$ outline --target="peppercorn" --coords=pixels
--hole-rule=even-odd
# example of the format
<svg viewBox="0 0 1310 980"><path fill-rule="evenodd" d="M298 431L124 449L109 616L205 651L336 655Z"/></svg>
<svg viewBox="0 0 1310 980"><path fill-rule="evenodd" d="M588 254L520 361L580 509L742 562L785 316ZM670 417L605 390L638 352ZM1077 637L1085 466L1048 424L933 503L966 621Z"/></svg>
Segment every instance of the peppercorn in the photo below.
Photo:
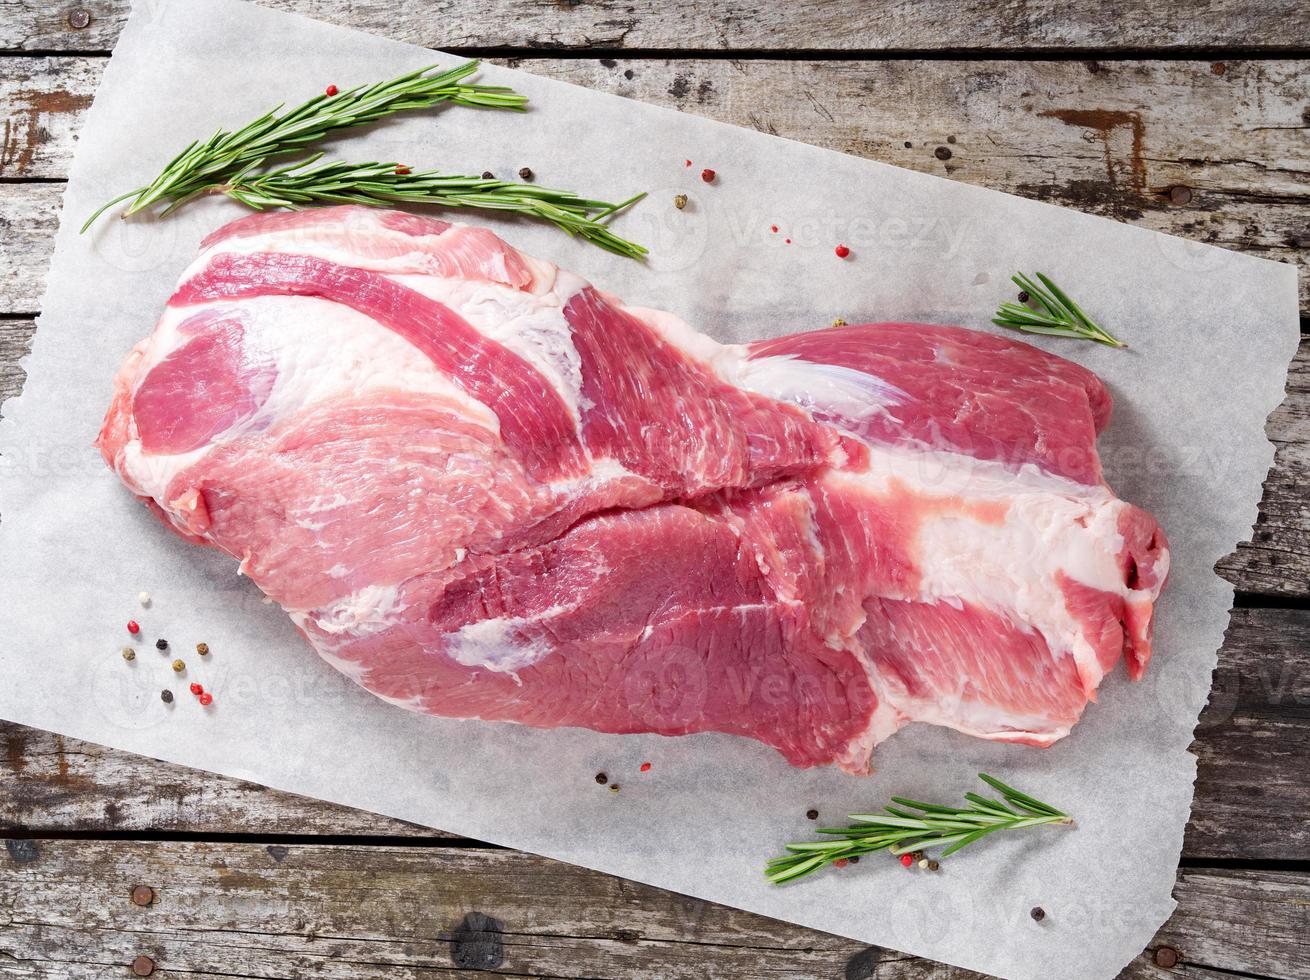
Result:
<svg viewBox="0 0 1310 980"><path fill-rule="evenodd" d="M185 664L183 660L179 659L175 659L171 665L173 671L179 673L185 670Z"/></svg>
<svg viewBox="0 0 1310 980"><path fill-rule="evenodd" d="M171 704L174 700L174 695L172 691L166 689L161 691L161 700L166 704Z"/></svg>
<svg viewBox="0 0 1310 980"><path fill-rule="evenodd" d="M922 851L915 851L910 854L913 861L917 862L924 859L924 855Z"/></svg>
<svg viewBox="0 0 1310 980"><path fill-rule="evenodd" d="M1030 299L1030 294L1026 291L1021 291L1018 295L1018 300L1020 304L1028 303Z"/></svg>
<svg viewBox="0 0 1310 980"><path fill-rule="evenodd" d="M1037 922L1043 921L1046 915L1044 909L1040 907L1035 907L1030 910L1030 915L1033 920Z"/></svg>
<svg viewBox="0 0 1310 980"><path fill-rule="evenodd" d="M494 179L493 173L489 171L484 171L481 176L483 180L490 180Z"/></svg>
<svg viewBox="0 0 1310 980"><path fill-rule="evenodd" d="M208 693L203 693L198 697L199 703L203 706L208 706L212 703L213 699L212 695Z"/></svg>
<svg viewBox="0 0 1310 980"><path fill-rule="evenodd" d="M849 863L849 859L845 858L840 858L833 862L834 866L839 869L847 867Z"/></svg>
<svg viewBox="0 0 1310 980"><path fill-rule="evenodd" d="M150 604L151 598L149 593L145 591L141 591L138 595L138 600L142 606L147 606Z"/></svg>
<svg viewBox="0 0 1310 980"><path fill-rule="evenodd" d="M122 656L125 661L130 661L134 660L136 655L134 649L130 647L123 647L121 653Z"/></svg>
<svg viewBox="0 0 1310 980"><path fill-rule="evenodd" d="M647 772L651 770L652 766L651 762L643 762L639 768L640 772Z"/></svg>
<svg viewBox="0 0 1310 980"><path fill-rule="evenodd" d="M619 784L614 784L609 786L609 791L612 793L617 793L621 790Z"/></svg>
<svg viewBox="0 0 1310 980"><path fill-rule="evenodd" d="M850 254L850 248L843 244L838 244L834 250L837 257L842 258L847 258Z"/></svg>
<svg viewBox="0 0 1310 980"><path fill-rule="evenodd" d="M928 870L932 872L936 872L939 870L940 866L939 862L935 859L929 859L928 864Z"/></svg>
<svg viewBox="0 0 1310 980"><path fill-rule="evenodd" d="M140 627L138 623L134 620L129 620L126 626L128 632L135 635L139 633Z"/></svg>
<svg viewBox="0 0 1310 980"><path fill-rule="evenodd" d="M929 863L927 859L920 859L917 863L919 868L927 870Z"/></svg>
<svg viewBox="0 0 1310 980"><path fill-rule="evenodd" d="M530 168L525 166L519 169L518 176L525 181L531 181L533 178L533 172Z"/></svg>
<svg viewBox="0 0 1310 980"><path fill-rule="evenodd" d="M900 855L900 862L904 867L909 868L913 865L913 859L909 853Z"/></svg>
<svg viewBox="0 0 1310 980"><path fill-rule="evenodd" d="M199 655L203 656L208 655L209 651L207 643L201 642L196 644L196 650Z"/></svg>
<svg viewBox="0 0 1310 980"><path fill-rule="evenodd" d="M402 165L398 165L395 169L395 175L407 175L412 172L410 167Z"/></svg>
<svg viewBox="0 0 1310 980"><path fill-rule="evenodd" d="M676 209L681 210L685 208L688 202L688 198L686 194L676 194L673 200L674 205Z"/></svg>
<svg viewBox="0 0 1310 980"><path fill-rule="evenodd" d="M860 856L853 856L849 859L851 864L857 864L860 860Z"/></svg>
<svg viewBox="0 0 1310 980"><path fill-rule="evenodd" d="M603 772L596 773L595 780L597 784L604 785L608 782L608 778L607 774Z"/></svg>
<svg viewBox="0 0 1310 980"><path fill-rule="evenodd" d="M776 233L780 230L776 224L770 226L771 233Z"/></svg>
<svg viewBox="0 0 1310 980"><path fill-rule="evenodd" d="M846 321L839 317L833 320L831 326L834 327L841 327L846 325Z"/></svg>
<svg viewBox="0 0 1310 980"><path fill-rule="evenodd" d="M812 821L817 820L819 815L817 809L811 809L806 812L806 818Z"/></svg>
<svg viewBox="0 0 1310 980"><path fill-rule="evenodd" d="M192 694L197 696L205 692L201 683L194 682L190 684L189 689Z"/></svg>
<svg viewBox="0 0 1310 980"><path fill-rule="evenodd" d="M716 171L707 168L702 170L701 177L702 180L707 183L713 183L716 178Z"/></svg>
<svg viewBox="0 0 1310 980"><path fill-rule="evenodd" d="M162 638L156 639L155 648L161 651L167 650L169 645L166 639Z"/></svg>
<svg viewBox="0 0 1310 980"><path fill-rule="evenodd" d="M325 94L330 97L338 94L338 87L334 84L332 84L327 86L325 90Z"/></svg>

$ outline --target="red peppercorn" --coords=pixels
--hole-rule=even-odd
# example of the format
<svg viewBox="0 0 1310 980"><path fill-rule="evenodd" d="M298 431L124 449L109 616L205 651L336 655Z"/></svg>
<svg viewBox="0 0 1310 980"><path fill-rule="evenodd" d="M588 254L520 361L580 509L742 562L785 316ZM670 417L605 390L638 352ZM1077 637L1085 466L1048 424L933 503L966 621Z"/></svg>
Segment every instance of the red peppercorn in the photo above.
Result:
<svg viewBox="0 0 1310 980"><path fill-rule="evenodd" d="M771 232L773 233L777 233L779 229L777 225L775 224L776 225L771 225Z"/></svg>
<svg viewBox="0 0 1310 980"><path fill-rule="evenodd" d="M134 620L129 620L126 625L129 633L134 634L138 634L140 631L140 625Z"/></svg>
<svg viewBox="0 0 1310 980"><path fill-rule="evenodd" d="M199 683L192 682L189 687L190 691L193 695L200 695L204 693L203 686Z"/></svg>
<svg viewBox="0 0 1310 980"><path fill-rule="evenodd" d="M395 173L398 175L407 175L412 172L410 167L402 165L395 167Z"/></svg>
<svg viewBox="0 0 1310 980"><path fill-rule="evenodd" d="M644 762L639 767L641 772L649 772L653 765L649 762Z"/></svg>
<svg viewBox="0 0 1310 980"><path fill-rule="evenodd" d="M785 244L786 244L790 245L793 241L789 238L785 238Z"/></svg>
<svg viewBox="0 0 1310 980"><path fill-rule="evenodd" d="M339 90L335 84L332 84L326 87L325 94L330 97L337 95Z"/></svg>
<svg viewBox="0 0 1310 980"><path fill-rule="evenodd" d="M688 168L692 167L692 160L688 159L684 161L684 166Z"/></svg>
<svg viewBox="0 0 1310 980"><path fill-rule="evenodd" d="M212 703L213 699L212 695L208 693L203 693L198 698L200 705L207 706Z"/></svg>
<svg viewBox="0 0 1310 980"><path fill-rule="evenodd" d="M845 258L850 255L850 250L845 244L838 244L835 249L836 256L840 258Z"/></svg>
<svg viewBox="0 0 1310 980"><path fill-rule="evenodd" d="M900 863L907 868L911 867L913 863L913 859L909 853L900 856Z"/></svg>
<svg viewBox="0 0 1310 980"><path fill-rule="evenodd" d="M840 868L844 868L848 866L849 861L845 858L841 858L833 862L835 867Z"/></svg>
<svg viewBox="0 0 1310 980"><path fill-rule="evenodd" d="M702 170L701 177L702 180L707 183L712 183L716 177L715 171L709 168Z"/></svg>

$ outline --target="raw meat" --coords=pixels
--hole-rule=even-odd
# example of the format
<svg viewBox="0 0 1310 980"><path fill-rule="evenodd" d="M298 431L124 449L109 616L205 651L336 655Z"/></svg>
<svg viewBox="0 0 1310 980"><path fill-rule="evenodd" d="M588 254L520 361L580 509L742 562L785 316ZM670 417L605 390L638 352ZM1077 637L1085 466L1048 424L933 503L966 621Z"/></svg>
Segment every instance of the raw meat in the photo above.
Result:
<svg viewBox="0 0 1310 980"><path fill-rule="evenodd" d="M549 263L521 254L488 231L400 213L333 208L247 217L209 236L150 337L123 364L98 444L109 466L180 535L221 548L287 612L323 658L387 701L432 714L614 732L733 732L774 746L795 766L830 764L867 772L873 745L909 721L926 721L988 739L1046 746L1065 735L1121 656L1135 678L1149 662L1152 610L1169 568L1165 537L1150 515L1117 498L1103 481L1094 441L1110 417L1110 395L1091 372L1016 341L951 327L890 323L827 329L744 345L720 345L667 313L629 307Z"/></svg>

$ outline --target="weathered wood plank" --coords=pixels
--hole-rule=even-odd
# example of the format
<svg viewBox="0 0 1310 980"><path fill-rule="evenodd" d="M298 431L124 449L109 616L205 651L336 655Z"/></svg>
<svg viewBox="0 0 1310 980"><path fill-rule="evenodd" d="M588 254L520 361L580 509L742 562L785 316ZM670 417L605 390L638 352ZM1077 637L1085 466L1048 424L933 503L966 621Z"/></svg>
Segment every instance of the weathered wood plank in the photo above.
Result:
<svg viewBox="0 0 1310 980"><path fill-rule="evenodd" d="M417 977L480 967L493 974L644 978L810 978L824 976L889 980L975 980L976 975L893 953L871 952L861 944L522 853L458 849L292 845L279 849L250 844L12 841L0 859L0 975L91 976L148 954L162 971L291 978ZM1212 969L1294 980L1309 957L1310 907L1304 900L1310 877L1302 872L1182 872L1176 889L1180 909L1157 940L1179 950L1197 978ZM1124 976L1138 978L1162 976L1147 953ZM130 901L134 887L153 888L154 903L143 908ZM1061 928L1054 909L1045 927Z"/></svg>
<svg viewBox="0 0 1310 980"><path fill-rule="evenodd" d="M1202 0L1198 3L1071 5L1049 0L973 8L966 18L950 0L886 0L854 4L831 0L802 3L737 3L732 0L631 0L583 3L578 0L534 0L530 2L451 0L435 14L427 5L364 0L343 4L322 0L263 0L265 5L431 47L646 48L729 50L1059 50L1074 48L1171 50L1229 45L1250 49L1285 49L1310 36L1310 17L1296 0L1251 3L1240 0ZM73 4L51 4L36 0L9 0L0 31L0 48L15 50L101 50L111 48L131 6L129 0L86 0Z"/></svg>
<svg viewBox="0 0 1310 980"><path fill-rule="evenodd" d="M63 184L16 184L0 183L0 281L5 284L0 297L0 314L31 313L39 311L57 227L63 189Z"/></svg>
<svg viewBox="0 0 1310 980"><path fill-rule="evenodd" d="M1244 61L1227 63L1220 75L1209 61L1100 63L913 61L860 62L604 60L515 59L513 63L530 71L862 156L1126 220L1164 231L1310 267L1310 168L1304 152L1310 117L1310 61ZM104 59L70 58L0 59L0 105L6 106L0 177L63 178L68 172L77 128L103 68ZM1303 276L1305 304L1310 310L1310 276Z"/></svg>
<svg viewBox="0 0 1310 980"><path fill-rule="evenodd" d="M1245 609L1235 611L1216 675L1211 705L1201 719L1194 748L1199 758L1195 804L1184 847L1185 857L1284 860L1310 854L1310 822L1289 819L1272 835L1262 817L1310 812L1310 787L1303 775L1310 763L1310 611ZM247 833L281 837L313 834L437 837L441 834L383 817L262 788L251 783L197 774L193 771L12 724L0 723L0 777L7 790L0 795L0 833L20 829L28 833L133 832Z"/></svg>

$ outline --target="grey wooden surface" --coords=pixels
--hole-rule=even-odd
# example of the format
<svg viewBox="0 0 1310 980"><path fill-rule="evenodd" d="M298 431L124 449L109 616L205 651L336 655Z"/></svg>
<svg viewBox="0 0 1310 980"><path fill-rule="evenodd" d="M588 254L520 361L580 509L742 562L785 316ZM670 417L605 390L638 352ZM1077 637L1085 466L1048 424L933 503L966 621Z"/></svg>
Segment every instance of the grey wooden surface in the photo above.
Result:
<svg viewBox="0 0 1310 980"><path fill-rule="evenodd" d="M526 69L620 94L1306 266L1310 254L1310 4L1251 0L1123 5L987 0L966 10L943 1L862 3L675 0L402 3L398 0L268 0L270 5L420 43L489 55ZM476 974L585 977L967 978L972 974L504 849L2 723L0 730L0 977L128 977L133 959L149 956L156 975L367 978ZM1310 341L1294 362L1286 401L1268 422L1278 453L1252 540L1219 566L1239 591L1212 698L1197 732L1198 788L1176 890L1180 909L1124 976L1310 979L1310 457ZM126 0L70 5L4 0L0 19L0 398L18 390L75 135L128 6ZM153 889L150 905L132 903L133 887ZM1302 276L1303 313L1310 308L1310 277Z"/></svg>

